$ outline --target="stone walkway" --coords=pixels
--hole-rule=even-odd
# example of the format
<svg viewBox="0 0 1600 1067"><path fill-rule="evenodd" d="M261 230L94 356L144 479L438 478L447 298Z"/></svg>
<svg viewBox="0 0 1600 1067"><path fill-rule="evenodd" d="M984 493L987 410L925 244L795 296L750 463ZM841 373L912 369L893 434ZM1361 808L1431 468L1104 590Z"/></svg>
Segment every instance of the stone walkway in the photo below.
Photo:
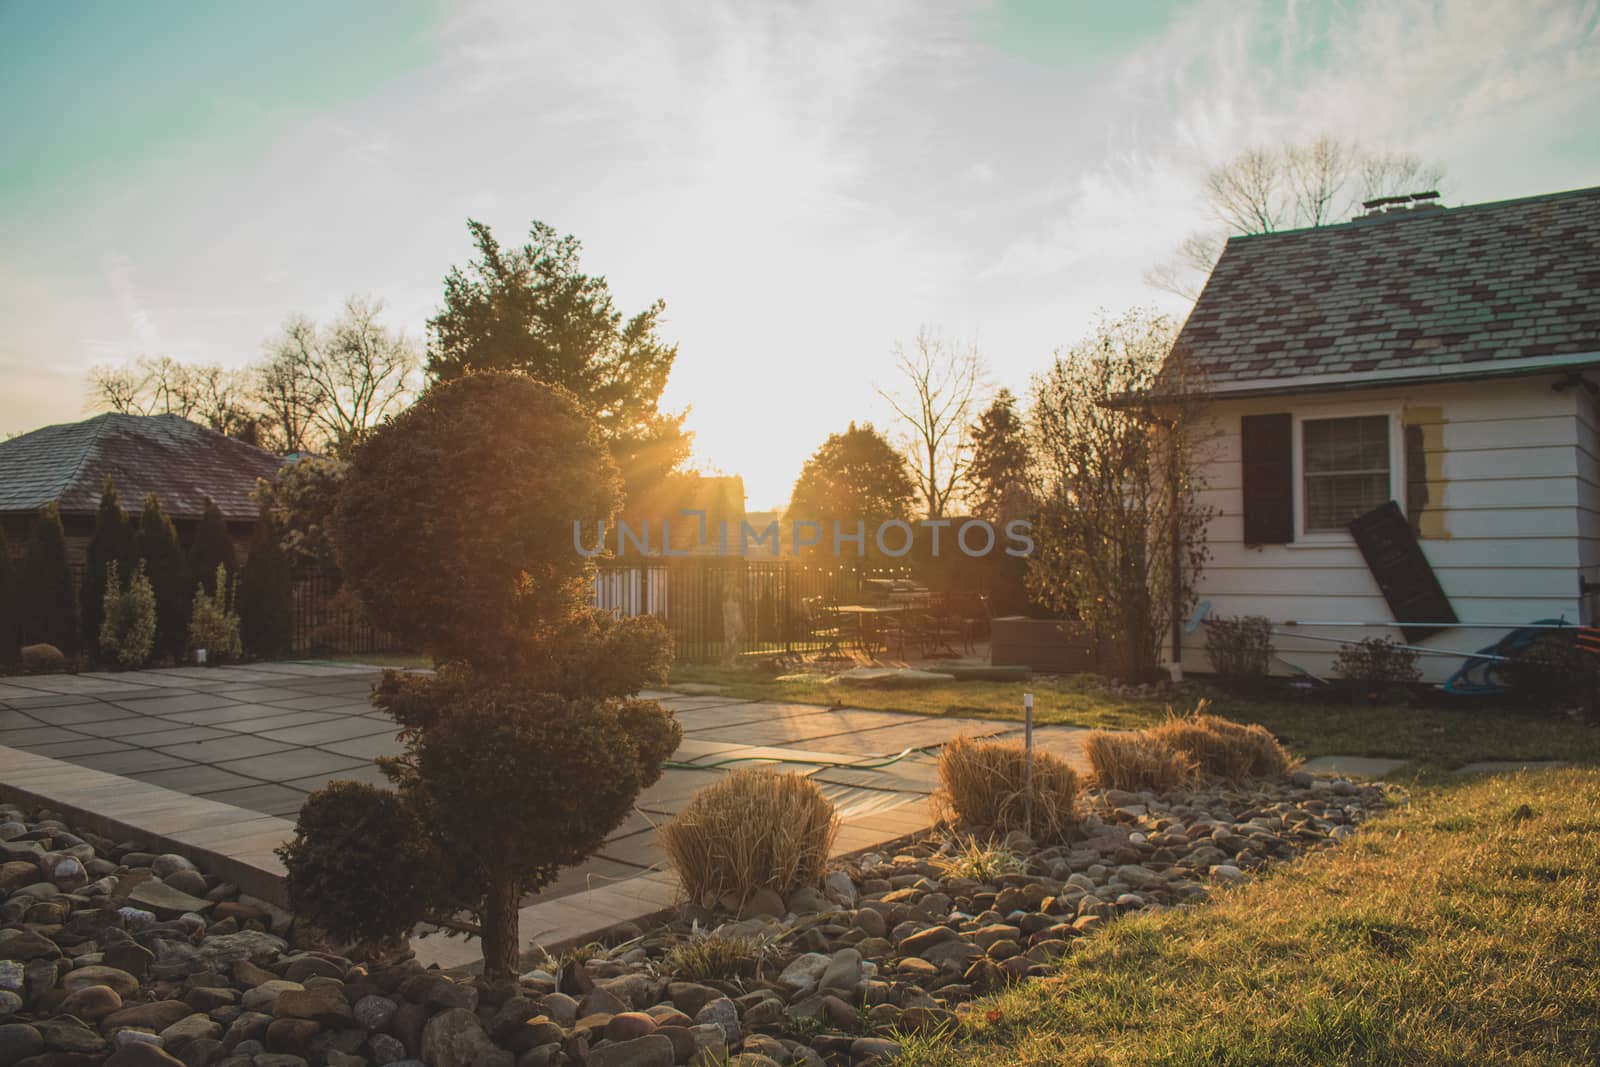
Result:
<svg viewBox="0 0 1600 1067"><path fill-rule="evenodd" d="M381 672L371 667L318 663L275 663L246 666L0 678L0 745L250 812L292 821L307 793L337 778L384 783L371 759L399 752L393 721L368 703L369 688ZM927 825L926 799L935 786L936 753L914 752L884 766L875 766L910 749L933 748L958 735L1021 737L1019 725L1006 722L739 700L723 696L650 693L676 712L686 736L660 781L640 795L635 811L597 855L539 895L546 901L659 871L664 867L654 828L681 808L692 794L728 769L760 762L813 777L845 818L839 850L861 849ZM1078 744L1083 731L1049 726L1036 731L1036 744L1083 763Z"/></svg>

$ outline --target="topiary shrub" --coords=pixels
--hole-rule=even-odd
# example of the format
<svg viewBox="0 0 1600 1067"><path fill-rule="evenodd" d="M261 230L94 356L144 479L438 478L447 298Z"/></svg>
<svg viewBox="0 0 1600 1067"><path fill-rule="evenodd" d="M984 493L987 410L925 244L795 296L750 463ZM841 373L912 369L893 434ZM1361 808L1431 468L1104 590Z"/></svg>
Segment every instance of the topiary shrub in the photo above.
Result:
<svg viewBox="0 0 1600 1067"><path fill-rule="evenodd" d="M34 644L47 644L66 652L76 651L77 645L77 618L72 575L68 566L64 534L56 503L51 503L37 513L32 523L18 579L22 640Z"/></svg>
<svg viewBox="0 0 1600 1067"><path fill-rule="evenodd" d="M216 590L215 594L209 594L205 584L197 585L190 614L188 649L192 655L204 649L207 663L225 663L238 659L241 654L240 618L232 606L237 599L234 584L230 581L226 564L218 563L212 577L212 585Z"/></svg>
<svg viewBox="0 0 1600 1067"><path fill-rule="evenodd" d="M1333 663L1332 672L1335 676L1348 681L1370 686L1385 686L1415 683L1421 679L1418 653L1386 637L1371 637L1356 643L1344 645Z"/></svg>
<svg viewBox="0 0 1600 1067"><path fill-rule="evenodd" d="M290 651L293 634L293 590L289 565L279 540L279 533L270 510L263 504L254 530L248 556L240 574L237 598L242 646L244 651L259 659L281 658Z"/></svg>
<svg viewBox="0 0 1600 1067"><path fill-rule="evenodd" d="M67 658L60 649L47 643L36 643L23 646L20 650L20 662L24 671L31 674L59 673L67 671L69 666Z"/></svg>
<svg viewBox="0 0 1600 1067"><path fill-rule="evenodd" d="M301 808L294 837L276 851L287 869L286 885L291 909L337 938L377 947L398 940L430 913L439 900L438 861L431 848L431 838L411 804L396 793L353 781L336 781L310 795Z"/></svg>
<svg viewBox="0 0 1600 1067"><path fill-rule="evenodd" d="M401 724L404 755L378 762L430 835L436 869L447 875L439 890L440 907L478 915L486 976L494 980L519 973L517 913L524 894L547 885L562 867L583 861L624 818L639 790L654 782L682 734L665 708L628 696L662 680L669 660L666 629L654 618L617 620L589 606L591 566L573 544L572 525L611 521L619 505L619 478L590 418L569 394L516 374L476 374L434 386L415 405L377 429L355 448L334 515L333 532L343 574L374 624L434 658L441 668L434 677L387 674L373 698Z"/></svg>
<svg viewBox="0 0 1600 1067"><path fill-rule="evenodd" d="M182 658L187 645L190 597L186 566L174 525L162 510L155 493L146 495L136 537L137 552L156 597L157 623L156 649L159 655L177 660Z"/></svg>
<svg viewBox="0 0 1600 1067"><path fill-rule="evenodd" d="M0 664L11 663L19 657L21 638L21 617L17 577L8 542L3 527L0 527Z"/></svg>
<svg viewBox="0 0 1600 1067"><path fill-rule="evenodd" d="M1190 782L1195 774L1193 759L1161 743L1142 732L1117 732L1094 730L1085 739L1083 748L1092 768L1096 784L1101 788L1137 792L1147 790L1163 792L1178 788Z"/></svg>
<svg viewBox="0 0 1600 1067"><path fill-rule="evenodd" d="M108 590L107 567L114 562L125 578L131 575L137 562L134 531L122 506L113 480L108 476L105 480L96 515L94 531L87 548L85 566L79 590L79 618L84 648L94 649L99 647L105 597Z"/></svg>
<svg viewBox="0 0 1600 1067"><path fill-rule="evenodd" d="M935 808L946 818L981 831L1023 830L1040 840L1060 840L1078 821L1076 806L1079 784L1076 772L1059 755L1035 749L1033 756L1031 803L1031 827L1025 823L1029 795L1025 750L1020 744L983 741L959 736L942 747L938 767L940 788L934 797Z"/></svg>
<svg viewBox="0 0 1600 1067"><path fill-rule="evenodd" d="M136 563L125 583L119 579L119 564L114 559L106 564L105 587L100 615L102 620L97 642L101 655L117 666L131 669L140 667L148 660L154 647L156 634L156 607L154 591L144 573L142 562Z"/></svg>
<svg viewBox="0 0 1600 1067"><path fill-rule="evenodd" d="M450 875L447 899L480 915L486 967L498 963L514 968L517 957L517 914L523 893L536 892L554 880L561 868L582 862L624 821L639 791L659 779L662 761L682 740L679 725L658 703L618 698L573 698L518 682L477 677L467 668L453 667L434 677L388 673L375 698L404 727L405 754L379 761L432 834L433 851Z"/></svg>
<svg viewBox="0 0 1600 1067"><path fill-rule="evenodd" d="M574 547L573 523L592 533L597 521L609 522L619 506L620 479L594 424L570 393L515 374L475 374L436 386L354 450L333 519L340 566L377 628L409 640L438 662L468 661L483 671L511 671L540 658L535 651L587 603L589 563Z"/></svg>
<svg viewBox="0 0 1600 1067"><path fill-rule="evenodd" d="M726 774L722 779L697 791L686 806L659 830L658 839L690 900L705 907L738 911L758 889L769 889L784 898L800 887L815 886L821 879L840 822L833 805L810 778L765 768L745 768Z"/></svg>
<svg viewBox="0 0 1600 1067"><path fill-rule="evenodd" d="M1227 688L1248 689L1258 685L1270 675L1273 652L1269 620L1260 616L1242 616L1234 618L1214 618L1206 620L1205 631L1206 653L1219 682Z"/></svg>

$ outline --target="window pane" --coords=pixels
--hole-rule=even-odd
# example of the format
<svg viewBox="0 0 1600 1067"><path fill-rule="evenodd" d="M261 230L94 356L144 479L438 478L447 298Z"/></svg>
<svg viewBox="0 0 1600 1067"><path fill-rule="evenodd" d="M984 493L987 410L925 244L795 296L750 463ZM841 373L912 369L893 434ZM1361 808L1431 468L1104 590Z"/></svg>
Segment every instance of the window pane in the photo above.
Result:
<svg viewBox="0 0 1600 1067"><path fill-rule="evenodd" d="M1305 472L1344 472L1389 470L1389 428L1387 415L1353 418L1308 420L1303 423L1303 463Z"/></svg>
<svg viewBox="0 0 1600 1067"><path fill-rule="evenodd" d="M1352 519L1388 501L1390 492L1389 416L1378 415L1350 418L1307 420L1302 423L1302 451L1304 499L1304 529L1308 532L1342 531Z"/></svg>

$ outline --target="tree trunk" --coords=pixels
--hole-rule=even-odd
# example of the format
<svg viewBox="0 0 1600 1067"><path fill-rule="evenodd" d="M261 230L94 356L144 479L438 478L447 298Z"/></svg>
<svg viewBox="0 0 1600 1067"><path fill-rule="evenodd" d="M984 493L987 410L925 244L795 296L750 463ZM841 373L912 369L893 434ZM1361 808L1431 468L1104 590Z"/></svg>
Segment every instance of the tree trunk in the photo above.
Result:
<svg viewBox="0 0 1600 1067"><path fill-rule="evenodd" d="M485 977L491 979L513 977L519 974L519 930L518 926L519 894L517 884L508 881L494 883L487 893L482 925L482 945Z"/></svg>

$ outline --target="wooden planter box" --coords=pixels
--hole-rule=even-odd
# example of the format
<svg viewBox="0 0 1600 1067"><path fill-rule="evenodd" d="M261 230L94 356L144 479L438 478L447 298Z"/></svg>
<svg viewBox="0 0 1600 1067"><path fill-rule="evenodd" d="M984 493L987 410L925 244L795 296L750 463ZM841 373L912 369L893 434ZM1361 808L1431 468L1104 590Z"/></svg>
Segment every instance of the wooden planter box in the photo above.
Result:
<svg viewBox="0 0 1600 1067"><path fill-rule="evenodd" d="M1079 622L1036 619L1014 616L993 619L991 626L991 663L996 666L1025 666L1036 671L1054 673L1079 673L1097 671L1098 661L1094 639Z"/></svg>

